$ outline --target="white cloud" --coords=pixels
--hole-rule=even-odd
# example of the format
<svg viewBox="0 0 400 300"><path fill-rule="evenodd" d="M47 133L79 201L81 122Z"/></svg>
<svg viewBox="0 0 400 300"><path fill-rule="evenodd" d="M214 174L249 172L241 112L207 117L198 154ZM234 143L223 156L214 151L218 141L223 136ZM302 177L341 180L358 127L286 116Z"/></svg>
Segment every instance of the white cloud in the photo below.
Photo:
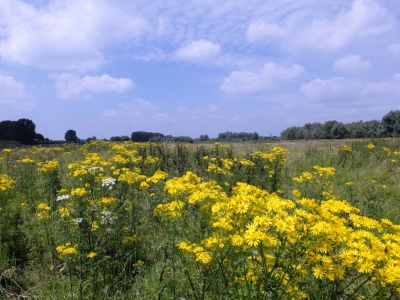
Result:
<svg viewBox="0 0 400 300"><path fill-rule="evenodd" d="M245 70L231 72L231 74L225 79L221 87L222 90L229 94L237 94L241 95L248 94L254 94L267 92L276 89L279 85L304 73L303 67L297 65L287 68L281 66L273 63L266 63L261 70L256 72Z"/></svg>
<svg viewBox="0 0 400 300"><path fill-rule="evenodd" d="M269 23L260 19L251 23L248 27L246 36L249 42L270 42L272 38L281 41L283 46L290 51L300 47L332 50L341 48L353 42L358 38L369 37L389 30L393 24L393 19L386 9L373 0L355 0L347 11L341 11L333 18L313 18L309 21L311 17L306 14L292 14L282 25L278 23Z"/></svg>
<svg viewBox="0 0 400 300"><path fill-rule="evenodd" d="M209 109L210 112L214 112L218 111L218 106L216 105L209 105L208 109Z"/></svg>
<svg viewBox="0 0 400 300"><path fill-rule="evenodd" d="M183 113L187 111L187 108L186 107L181 105L182 106L178 106L177 109L178 112Z"/></svg>
<svg viewBox="0 0 400 300"><path fill-rule="evenodd" d="M119 109L113 110L115 109L108 109L103 112L103 116L108 117L127 117L131 118L133 116L146 118L151 115L157 110L157 106L151 102L143 99L139 98L130 101L118 104Z"/></svg>
<svg viewBox="0 0 400 300"><path fill-rule="evenodd" d="M122 114L122 111L120 110L107 110L109 109L106 110L103 112L103 116L108 117L114 117L118 116Z"/></svg>
<svg viewBox="0 0 400 300"><path fill-rule="evenodd" d="M396 80L376 82L368 82L353 78L345 78L335 77L324 80L320 79L316 79L302 86L301 91L307 101L317 102L329 105L329 103L336 104L343 104L349 106L357 105L358 107L363 105L367 107L369 104L372 108L377 105L389 104L393 103L393 100L400 96L400 88L396 81Z"/></svg>
<svg viewBox="0 0 400 300"><path fill-rule="evenodd" d="M49 78L56 80L56 91L60 98L65 99L69 98L86 99L92 94L111 93L123 93L134 88L134 84L132 80L128 78L114 78L106 74L99 76L87 76L80 78L74 75L66 73L61 74L53 74L49 75Z"/></svg>
<svg viewBox="0 0 400 300"><path fill-rule="evenodd" d="M189 61L194 62L200 62L208 60L216 57L219 53L221 49L219 45L206 40L199 39L201 40L194 41L187 45L180 48L174 53L174 57L179 60Z"/></svg>
<svg viewBox="0 0 400 300"><path fill-rule="evenodd" d="M34 105L32 96L28 95L25 89L25 85L19 81L15 80L15 78L11 76L0 75L0 103L3 107L3 108L16 110L21 111L29 111L33 109Z"/></svg>
<svg viewBox="0 0 400 300"><path fill-rule="evenodd" d="M261 41L269 38L269 37L274 38L282 38L286 36L288 32L284 29L280 28L278 24L269 23L265 23L265 22L261 20L259 20L252 22L249 26L246 35L249 41L254 43L255 42Z"/></svg>
<svg viewBox="0 0 400 300"><path fill-rule="evenodd" d="M5 0L0 3L0 33L2 37L0 41L0 54L3 60L15 62L24 65L29 65L51 70L85 70L98 68L104 61L103 49L107 46L139 35L146 29L146 23L141 16L133 12L128 15L117 5L109 4L105 1L87 0L83 2L78 0L62 1L50 1L47 6L39 10L33 6L17 0Z"/></svg>
<svg viewBox="0 0 400 300"><path fill-rule="evenodd" d="M333 66L335 70L343 73L350 74L355 74L367 71L373 66L367 61L363 60L362 59L360 55L348 55L335 61Z"/></svg>
<svg viewBox="0 0 400 300"><path fill-rule="evenodd" d="M320 79L316 79L306 84L301 87L301 91L306 97L309 100L317 102L332 102L336 103L341 102L351 102L357 99L361 93L362 87L360 83L353 79L349 79L337 77L324 80Z"/></svg>
<svg viewBox="0 0 400 300"><path fill-rule="evenodd" d="M389 50L390 51L396 55L400 55L400 43L394 43L390 45L389 46L388 48Z"/></svg>

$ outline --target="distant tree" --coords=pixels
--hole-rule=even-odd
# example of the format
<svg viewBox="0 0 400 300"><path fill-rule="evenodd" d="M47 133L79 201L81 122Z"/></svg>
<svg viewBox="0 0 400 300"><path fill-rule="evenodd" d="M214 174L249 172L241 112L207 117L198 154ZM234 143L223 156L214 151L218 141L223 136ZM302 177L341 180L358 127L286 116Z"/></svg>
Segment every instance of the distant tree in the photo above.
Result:
<svg viewBox="0 0 400 300"><path fill-rule="evenodd" d="M365 138L366 136L366 132L364 126L361 125L363 124L357 124L356 126L352 127L352 131L350 133L350 137L353 138Z"/></svg>
<svg viewBox="0 0 400 300"><path fill-rule="evenodd" d="M259 138L259 136L257 132L252 133L240 132L234 132L226 131L228 132L219 133L218 135L218 139L220 140L224 140L228 141L233 140L258 140Z"/></svg>
<svg viewBox="0 0 400 300"><path fill-rule="evenodd" d="M123 135L121 138L122 141L128 141L131 139L127 136Z"/></svg>
<svg viewBox="0 0 400 300"><path fill-rule="evenodd" d="M339 122L339 123L334 124L332 128L331 127L331 131L330 135L332 139L343 139L348 137L349 133L346 127L343 123Z"/></svg>
<svg viewBox="0 0 400 300"><path fill-rule="evenodd" d="M112 136L110 139L110 141L122 141L122 138L119 136Z"/></svg>
<svg viewBox="0 0 400 300"><path fill-rule="evenodd" d="M38 133L37 132L35 138L37 141L41 141L45 140L44 136L42 134Z"/></svg>
<svg viewBox="0 0 400 300"><path fill-rule="evenodd" d="M232 132L226 131L227 132L219 133L218 135L218 139L223 140L231 140L232 138Z"/></svg>
<svg viewBox="0 0 400 300"><path fill-rule="evenodd" d="M71 130L67 130L67 132L65 134L65 140L68 142L77 142L78 140L78 138L75 130L69 129Z"/></svg>
<svg viewBox="0 0 400 300"><path fill-rule="evenodd" d="M303 127L303 133L304 139L308 140L311 139L312 133L312 124L310 123L306 123Z"/></svg>
<svg viewBox="0 0 400 300"><path fill-rule="evenodd" d="M147 142L151 140L152 139L160 139L164 138L164 135L160 133L147 132L141 131L136 131L131 134L131 138L133 142Z"/></svg>
<svg viewBox="0 0 400 300"><path fill-rule="evenodd" d="M148 142L152 136L153 135L149 132L140 131L136 131L131 134L131 138L133 142Z"/></svg>
<svg viewBox="0 0 400 300"><path fill-rule="evenodd" d="M36 134L35 130L36 126L32 120L26 119L22 118L24 119L19 119L15 124L14 130L14 134L15 140L24 144L33 144L36 136Z"/></svg>
<svg viewBox="0 0 400 300"><path fill-rule="evenodd" d="M285 140L295 140L298 132L300 128L295 126L292 126L281 132L281 138Z"/></svg>
<svg viewBox="0 0 400 300"><path fill-rule="evenodd" d="M394 110L396 111L391 111L382 117L381 123L379 129L379 133L381 136L396 137L400 136L400 110Z"/></svg>
<svg viewBox="0 0 400 300"><path fill-rule="evenodd" d="M312 124L311 133L311 139L319 139L323 138L324 134L323 129L323 124L318 122Z"/></svg>
<svg viewBox="0 0 400 300"><path fill-rule="evenodd" d="M332 121L326 121L323 125L323 134L321 138L324 139L331 139L332 137L331 132L334 125L338 123L338 121L334 120Z"/></svg>
<svg viewBox="0 0 400 300"><path fill-rule="evenodd" d="M0 140L15 140L15 121L5 120L7 121L4 121L0 122Z"/></svg>
<svg viewBox="0 0 400 300"><path fill-rule="evenodd" d="M206 133L205 135L200 135L199 141L209 141L209 137Z"/></svg>
<svg viewBox="0 0 400 300"><path fill-rule="evenodd" d="M365 137L369 138L373 138L377 137L377 129L380 123L379 121L375 120L370 120L372 121L368 121L364 122L364 126L366 131L366 135Z"/></svg>

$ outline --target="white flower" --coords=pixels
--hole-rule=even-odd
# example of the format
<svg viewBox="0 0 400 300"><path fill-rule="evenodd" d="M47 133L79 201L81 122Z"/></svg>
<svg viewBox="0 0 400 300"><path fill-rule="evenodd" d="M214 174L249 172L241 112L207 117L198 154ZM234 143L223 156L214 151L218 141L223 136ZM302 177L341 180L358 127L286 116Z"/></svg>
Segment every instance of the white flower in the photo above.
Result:
<svg viewBox="0 0 400 300"><path fill-rule="evenodd" d="M73 219L73 222L76 224L80 224L82 222L83 218L75 218L77 219Z"/></svg>
<svg viewBox="0 0 400 300"><path fill-rule="evenodd" d="M112 178L105 178L107 179L103 179L102 182L102 187L107 187L111 190L113 185L115 185L115 183L116 179Z"/></svg>
<svg viewBox="0 0 400 300"><path fill-rule="evenodd" d="M89 167L88 169L87 167L88 171L96 172L97 171L103 171L103 168L101 167Z"/></svg>
<svg viewBox="0 0 400 300"><path fill-rule="evenodd" d="M59 195L56 200L56 201L60 201L65 200L69 198L69 195Z"/></svg>
<svg viewBox="0 0 400 300"><path fill-rule="evenodd" d="M111 216L111 212L107 211L103 211L99 214L101 214L100 221L101 224L106 224L111 223L119 217L115 216Z"/></svg>

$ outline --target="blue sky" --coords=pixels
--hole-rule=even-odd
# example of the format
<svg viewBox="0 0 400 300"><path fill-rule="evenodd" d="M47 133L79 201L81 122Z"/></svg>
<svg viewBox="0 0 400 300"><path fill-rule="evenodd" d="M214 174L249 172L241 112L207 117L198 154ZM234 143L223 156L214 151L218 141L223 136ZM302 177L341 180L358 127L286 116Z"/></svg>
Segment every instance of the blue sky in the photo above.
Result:
<svg viewBox="0 0 400 300"><path fill-rule="evenodd" d="M277 135L289 126L301 126L308 122L378 120L390 110L400 109L400 2L396 0L290 0L202 1L174 0L170 1L136 0L1 0L0 5L0 120L32 119L36 125L36 131L51 139L63 139L66 130L75 129L79 138L129 135L134 131L149 131L198 137L203 133L215 138L219 132L232 131L257 132L261 135Z"/></svg>

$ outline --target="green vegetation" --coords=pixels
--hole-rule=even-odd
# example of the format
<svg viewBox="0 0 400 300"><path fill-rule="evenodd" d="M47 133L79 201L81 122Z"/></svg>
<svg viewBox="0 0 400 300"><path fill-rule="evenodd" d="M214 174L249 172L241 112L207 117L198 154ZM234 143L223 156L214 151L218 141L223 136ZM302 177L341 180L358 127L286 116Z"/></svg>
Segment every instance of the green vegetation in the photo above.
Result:
<svg viewBox="0 0 400 300"><path fill-rule="evenodd" d="M400 140L396 138L346 140L221 144L169 144L93 141L84 145L66 144L55 147L28 147L21 149L4 148L0 155L0 295L4 298L59 299L356 299L398 299L400 289L400 226L399 186L400 174Z"/></svg>
<svg viewBox="0 0 400 300"><path fill-rule="evenodd" d="M77 134L75 130L69 129L71 130L67 130L65 134L65 139L67 142L71 142L75 143L80 139L77 136Z"/></svg>
<svg viewBox="0 0 400 300"><path fill-rule="evenodd" d="M292 126L281 132L281 138L285 140L314 139L335 139L358 138L394 137L400 136L400 110L395 111L391 111L382 117L382 121L375 121L377 120L363 122L362 121L345 124L337 121L327 121L324 123L307 123L302 127Z"/></svg>
<svg viewBox="0 0 400 300"><path fill-rule="evenodd" d="M0 121L0 140L16 141L25 144L32 145L36 141L40 141L45 140L44 136L35 132L36 126L31 120L22 118L17 121Z"/></svg>

